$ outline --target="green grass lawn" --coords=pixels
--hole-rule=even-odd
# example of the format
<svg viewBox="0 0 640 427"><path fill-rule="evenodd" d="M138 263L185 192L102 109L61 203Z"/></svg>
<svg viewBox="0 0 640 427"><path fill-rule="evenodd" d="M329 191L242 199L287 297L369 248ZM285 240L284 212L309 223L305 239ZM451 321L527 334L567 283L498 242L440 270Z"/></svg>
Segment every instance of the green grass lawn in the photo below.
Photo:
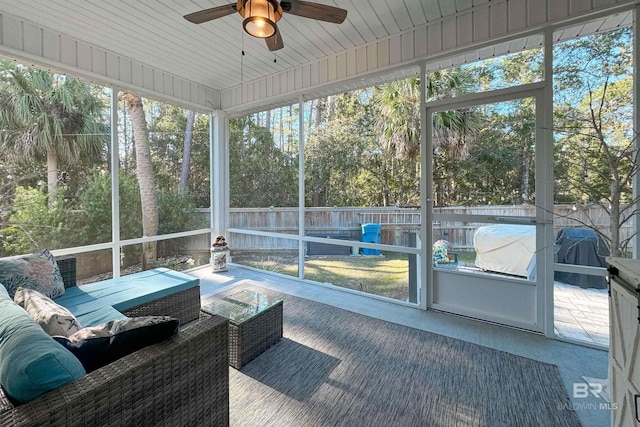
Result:
<svg viewBox="0 0 640 427"><path fill-rule="evenodd" d="M313 256L305 258L305 279L323 283L328 283L338 286L400 300L408 300L408 255L391 252L378 256ZM233 251L232 256L232 262L268 271L275 272L295 277L298 277L298 266L297 251L293 250L283 251ZM459 252L458 261L473 264L475 260L475 252L471 251Z"/></svg>
<svg viewBox="0 0 640 427"><path fill-rule="evenodd" d="M465 250L467 251L459 251L458 254L458 262L462 262L470 264L474 264L475 262L476 255L475 251Z"/></svg>
<svg viewBox="0 0 640 427"><path fill-rule="evenodd" d="M330 283L334 285L401 300L406 300L408 296L408 255L393 253L389 253L381 256L314 256L305 258L305 278L313 281ZM280 251L276 253L255 251L243 251L239 254L233 253L233 262L265 270L297 277L298 271L297 252L293 251L289 253Z"/></svg>
<svg viewBox="0 0 640 427"><path fill-rule="evenodd" d="M326 257L313 257L305 260L305 278L314 281L331 283L335 285L391 298L403 300L408 299L408 261L406 255L394 254L380 256Z"/></svg>

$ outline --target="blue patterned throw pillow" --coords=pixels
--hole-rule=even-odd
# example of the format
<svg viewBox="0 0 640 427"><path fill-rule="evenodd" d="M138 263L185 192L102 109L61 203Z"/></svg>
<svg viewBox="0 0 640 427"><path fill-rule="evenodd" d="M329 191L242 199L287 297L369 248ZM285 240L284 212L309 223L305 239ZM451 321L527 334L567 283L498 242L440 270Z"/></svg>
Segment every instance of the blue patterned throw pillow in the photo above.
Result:
<svg viewBox="0 0 640 427"><path fill-rule="evenodd" d="M0 282L4 285L12 299L19 287L33 289L52 299L62 295L65 291L64 284L60 271L54 257L46 248L36 253L15 259L0 259Z"/></svg>

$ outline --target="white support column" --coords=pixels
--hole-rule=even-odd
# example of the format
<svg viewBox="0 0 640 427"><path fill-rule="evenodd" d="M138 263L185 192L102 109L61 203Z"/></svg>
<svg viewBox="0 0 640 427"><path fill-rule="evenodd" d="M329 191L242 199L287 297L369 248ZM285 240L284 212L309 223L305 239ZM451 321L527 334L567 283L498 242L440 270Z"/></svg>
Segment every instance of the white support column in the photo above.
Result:
<svg viewBox="0 0 640 427"><path fill-rule="evenodd" d="M304 158L305 144L304 121L304 100L301 95L299 98L299 175L299 186L298 217L299 229L298 260L298 276L300 280L304 279L304 258L305 242L301 239L305 234L305 177Z"/></svg>
<svg viewBox="0 0 640 427"><path fill-rule="evenodd" d="M426 65L423 61L420 66L420 107L421 133L420 138L421 168L420 191L421 221L418 246L420 248L418 278L420 306L425 310L433 304L433 282L432 247L430 240L433 218L433 137L432 119L428 115L426 104Z"/></svg>
<svg viewBox="0 0 640 427"><path fill-rule="evenodd" d="M110 144L111 156L110 160L111 164L111 182L112 228L112 273L114 278L120 277L120 223L119 186L119 152L118 129L118 87L111 87L110 123L111 129Z"/></svg>
<svg viewBox="0 0 640 427"><path fill-rule="evenodd" d="M636 5L633 14L633 85L633 134L635 138L634 145L636 153L640 148L640 141L638 140L640 136L640 75L640 57L639 53L640 49L640 28L638 24L640 17L640 5ZM632 240L633 248L633 259L640 259L640 213L636 213L632 222L635 234ZM637 201L640 196L640 174L636 167L636 172L633 181L633 199ZM635 209L638 209L639 203L636 203Z"/></svg>
<svg viewBox="0 0 640 427"><path fill-rule="evenodd" d="M229 208L228 187L229 168L228 157L228 117L224 111L216 111L210 115L210 125L209 129L210 135L210 198L211 202L210 217L210 221L212 234L211 239L213 243L216 234L224 234L228 225L228 212Z"/></svg>
<svg viewBox="0 0 640 427"><path fill-rule="evenodd" d="M536 217L543 223L536 226L537 234L542 233L542 236L537 236L538 248L537 246L536 262L537 286L543 286L542 292L538 291L537 300L541 305L542 309L537 310L538 319L543 323L543 330L546 337L554 338L554 261L553 257L554 243L553 226L554 216L553 212L554 200L554 153L553 120L553 32L550 28L544 32L544 73L545 85L542 98L537 100L536 109L541 108L542 122L536 124L536 178L537 208Z"/></svg>

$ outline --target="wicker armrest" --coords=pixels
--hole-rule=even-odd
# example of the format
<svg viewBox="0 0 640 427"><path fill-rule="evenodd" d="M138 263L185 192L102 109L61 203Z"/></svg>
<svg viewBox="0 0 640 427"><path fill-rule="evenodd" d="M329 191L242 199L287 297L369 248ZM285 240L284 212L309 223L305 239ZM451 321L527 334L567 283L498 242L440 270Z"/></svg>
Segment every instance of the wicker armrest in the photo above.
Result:
<svg viewBox="0 0 640 427"><path fill-rule="evenodd" d="M124 357L77 380L27 403L0 414L0 426L123 426L127 425L182 426L229 426L228 322L220 317L212 316L192 323L181 330L175 338L150 346Z"/></svg>
<svg viewBox="0 0 640 427"><path fill-rule="evenodd" d="M65 257L63 258L57 258L56 261L57 264L64 282L64 288L70 288L76 286L76 257Z"/></svg>

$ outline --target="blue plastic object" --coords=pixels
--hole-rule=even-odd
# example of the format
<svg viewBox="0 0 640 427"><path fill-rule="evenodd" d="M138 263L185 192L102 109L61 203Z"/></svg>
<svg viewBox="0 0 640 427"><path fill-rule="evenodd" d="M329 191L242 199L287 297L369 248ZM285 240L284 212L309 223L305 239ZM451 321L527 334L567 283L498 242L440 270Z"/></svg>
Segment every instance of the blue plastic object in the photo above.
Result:
<svg viewBox="0 0 640 427"><path fill-rule="evenodd" d="M377 223L368 223L366 224L362 224L362 242L369 243L374 243L381 244L381 224ZM362 248L362 255L380 255L382 251L375 249Z"/></svg>

